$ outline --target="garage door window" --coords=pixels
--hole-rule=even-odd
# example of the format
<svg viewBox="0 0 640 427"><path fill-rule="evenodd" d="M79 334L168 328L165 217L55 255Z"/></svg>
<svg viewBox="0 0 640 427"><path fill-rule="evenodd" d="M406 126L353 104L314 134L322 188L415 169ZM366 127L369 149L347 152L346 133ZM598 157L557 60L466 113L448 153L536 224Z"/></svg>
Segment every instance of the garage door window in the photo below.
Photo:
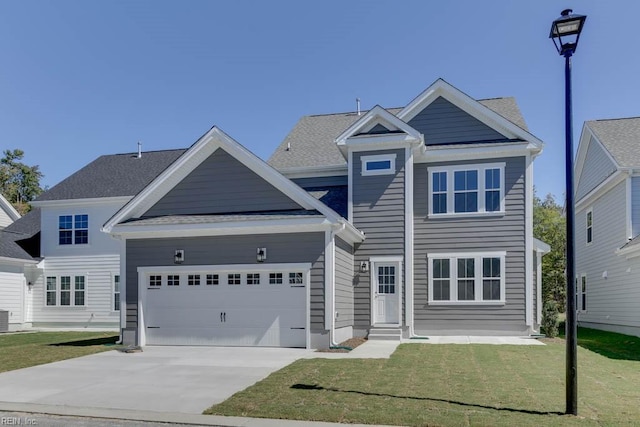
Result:
<svg viewBox="0 0 640 427"><path fill-rule="evenodd" d="M283 274L281 273L270 273L269 276L269 283L272 284L282 284L283 282Z"/></svg>
<svg viewBox="0 0 640 427"><path fill-rule="evenodd" d="M237 273L232 273L234 274L228 274L228 284L231 285L240 285L241 283L241 274Z"/></svg>
<svg viewBox="0 0 640 427"><path fill-rule="evenodd" d="M206 277L206 284L209 285L218 285L219 283L219 275L217 274L207 274Z"/></svg>
<svg viewBox="0 0 640 427"><path fill-rule="evenodd" d="M289 284L303 284L303 273L299 272L292 272L294 273L289 273Z"/></svg>
<svg viewBox="0 0 640 427"><path fill-rule="evenodd" d="M152 287L161 287L162 277L161 275L152 275L150 276L149 277L149 286Z"/></svg>
<svg viewBox="0 0 640 427"><path fill-rule="evenodd" d="M199 286L200 284L200 275L188 275L188 285L191 286Z"/></svg>
<svg viewBox="0 0 640 427"><path fill-rule="evenodd" d="M167 285L170 286L179 286L180 282L180 276L178 275L168 275L167 280Z"/></svg>
<svg viewBox="0 0 640 427"><path fill-rule="evenodd" d="M258 273L248 273L247 276L247 285L259 285L260 283L260 274Z"/></svg>

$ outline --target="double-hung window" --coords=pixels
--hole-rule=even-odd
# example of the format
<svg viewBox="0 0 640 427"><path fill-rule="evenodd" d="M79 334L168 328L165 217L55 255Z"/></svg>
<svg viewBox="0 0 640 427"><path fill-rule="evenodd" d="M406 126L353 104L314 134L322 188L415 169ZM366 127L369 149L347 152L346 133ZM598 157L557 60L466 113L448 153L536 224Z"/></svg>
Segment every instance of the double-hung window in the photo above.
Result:
<svg viewBox="0 0 640 427"><path fill-rule="evenodd" d="M476 305L505 304L505 252L493 252L489 253L466 253L428 254L428 267L429 271L428 292L429 304L433 305L466 304Z"/></svg>
<svg viewBox="0 0 640 427"><path fill-rule="evenodd" d="M586 243L588 244L592 242L593 240L593 212L591 209L586 212Z"/></svg>
<svg viewBox="0 0 640 427"><path fill-rule="evenodd" d="M113 310L115 311L119 311L120 309L120 276L118 275L114 275L114 287Z"/></svg>
<svg viewBox="0 0 640 427"><path fill-rule="evenodd" d="M88 244L88 214L80 214L78 215L63 215L59 216L59 245Z"/></svg>
<svg viewBox="0 0 640 427"><path fill-rule="evenodd" d="M587 296L586 292L587 288L587 278L585 274L581 274L579 286L576 278L576 310L581 311L587 311Z"/></svg>
<svg viewBox="0 0 640 427"><path fill-rule="evenodd" d="M45 306L74 307L81 307L86 306L86 281L85 276L77 276L64 275L60 276L46 276L46 291Z"/></svg>
<svg viewBox="0 0 640 427"><path fill-rule="evenodd" d="M505 167L504 163L446 166L429 168L429 217L456 215L503 214L505 209L504 171Z"/></svg>

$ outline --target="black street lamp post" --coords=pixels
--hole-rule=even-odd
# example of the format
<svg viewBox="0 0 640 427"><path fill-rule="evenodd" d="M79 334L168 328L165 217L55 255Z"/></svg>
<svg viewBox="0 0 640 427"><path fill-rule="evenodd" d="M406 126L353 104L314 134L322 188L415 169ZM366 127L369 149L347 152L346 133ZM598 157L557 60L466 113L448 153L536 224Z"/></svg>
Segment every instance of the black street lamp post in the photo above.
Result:
<svg viewBox="0 0 640 427"><path fill-rule="evenodd" d="M577 415L577 330L574 237L574 193L573 170L572 101L571 94L571 58L577 47L579 38L587 16L572 14L572 9L567 9L561 12L561 17L555 20L552 24L550 36L560 55L564 56L565 60L565 135L566 139L565 158L566 188L565 192L566 202L566 241L567 299L565 328L566 344L566 414Z"/></svg>

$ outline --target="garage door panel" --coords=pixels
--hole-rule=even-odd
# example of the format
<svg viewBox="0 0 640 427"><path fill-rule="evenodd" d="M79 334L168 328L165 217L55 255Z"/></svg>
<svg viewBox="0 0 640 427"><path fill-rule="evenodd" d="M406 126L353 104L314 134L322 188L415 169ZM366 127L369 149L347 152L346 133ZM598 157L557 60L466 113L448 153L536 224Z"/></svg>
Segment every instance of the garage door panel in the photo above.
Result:
<svg viewBox="0 0 640 427"><path fill-rule="evenodd" d="M233 346L289 347L306 347L306 330L292 330L285 328L241 328L229 328L212 331L211 328L201 328L191 328L187 331L183 328L173 328L151 329L147 331L147 339L152 341L156 345L181 345L204 346L218 345Z"/></svg>

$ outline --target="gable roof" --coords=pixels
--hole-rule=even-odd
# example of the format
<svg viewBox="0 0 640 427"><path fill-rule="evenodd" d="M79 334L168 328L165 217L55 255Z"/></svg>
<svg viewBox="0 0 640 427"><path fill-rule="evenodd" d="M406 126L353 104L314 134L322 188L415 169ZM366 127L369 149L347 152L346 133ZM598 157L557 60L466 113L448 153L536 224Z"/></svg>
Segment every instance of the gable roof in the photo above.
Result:
<svg viewBox="0 0 640 427"><path fill-rule="evenodd" d="M336 138L364 115L368 113L367 109L359 115L355 112L349 112L330 114L303 116L273 153L268 161L269 165L280 170L294 168L308 168L328 166L346 166L346 160L335 143ZM476 101L489 110L497 114L519 128L528 133L528 129L514 97L502 98L481 99ZM396 116L405 108L387 108L386 111Z"/></svg>
<svg viewBox="0 0 640 427"><path fill-rule="evenodd" d="M418 131L417 131L394 115L377 104L375 107L362 116L339 135L336 139L337 145L343 145L347 144L347 140L352 137L365 136L368 132L377 127L382 127L386 132L374 132L373 135L388 135L396 131L416 141L421 141L422 138Z"/></svg>
<svg viewBox="0 0 640 427"><path fill-rule="evenodd" d="M0 195L0 210L4 211L6 214L11 220L11 221L15 221L21 217L19 213L7 199L1 194Z"/></svg>
<svg viewBox="0 0 640 427"><path fill-rule="evenodd" d="M137 158L137 153L131 153L101 156L42 194L35 200L35 204L44 201L129 196L133 196L138 193L171 164L177 160L186 150L182 149L143 152L141 157Z"/></svg>
<svg viewBox="0 0 640 427"><path fill-rule="evenodd" d="M35 246L29 241L40 232L40 208L35 208L4 229L0 231L0 258L9 258L28 261L34 261L39 255L39 240Z"/></svg>
<svg viewBox="0 0 640 427"><path fill-rule="evenodd" d="M621 167L640 167L640 117L613 119L587 121L585 124L608 152L616 163Z"/></svg>

